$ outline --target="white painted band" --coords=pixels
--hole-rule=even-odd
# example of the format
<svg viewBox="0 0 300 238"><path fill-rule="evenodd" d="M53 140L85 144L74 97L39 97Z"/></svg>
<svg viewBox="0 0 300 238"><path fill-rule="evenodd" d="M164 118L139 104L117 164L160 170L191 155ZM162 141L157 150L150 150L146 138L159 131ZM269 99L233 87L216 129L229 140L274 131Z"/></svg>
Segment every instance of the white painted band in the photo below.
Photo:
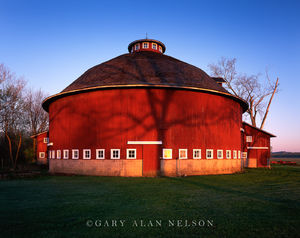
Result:
<svg viewBox="0 0 300 238"><path fill-rule="evenodd" d="M162 141L128 141L127 144L162 144Z"/></svg>
<svg viewBox="0 0 300 238"><path fill-rule="evenodd" d="M269 149L269 147L247 147L247 149Z"/></svg>

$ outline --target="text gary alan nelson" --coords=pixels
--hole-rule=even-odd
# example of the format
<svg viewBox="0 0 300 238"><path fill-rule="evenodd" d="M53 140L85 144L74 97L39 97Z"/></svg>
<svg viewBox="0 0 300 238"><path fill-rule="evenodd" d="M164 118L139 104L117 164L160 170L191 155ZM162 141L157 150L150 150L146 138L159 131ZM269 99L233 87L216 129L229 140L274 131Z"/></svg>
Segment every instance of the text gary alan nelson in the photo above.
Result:
<svg viewBox="0 0 300 238"><path fill-rule="evenodd" d="M140 220L126 221L128 220L103 220L99 219L91 220L91 219L86 221L86 225L89 227L123 227L127 226L138 227L161 227L165 226L172 227L213 227L214 223L212 219L186 220L182 219L172 220Z"/></svg>

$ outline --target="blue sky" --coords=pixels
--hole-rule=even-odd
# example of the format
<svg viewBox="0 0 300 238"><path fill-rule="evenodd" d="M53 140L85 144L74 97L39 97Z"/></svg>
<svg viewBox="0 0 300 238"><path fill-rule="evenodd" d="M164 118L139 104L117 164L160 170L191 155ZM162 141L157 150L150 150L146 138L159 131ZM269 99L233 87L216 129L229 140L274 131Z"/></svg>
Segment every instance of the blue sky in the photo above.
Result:
<svg viewBox="0 0 300 238"><path fill-rule="evenodd" d="M0 0L0 63L3 63L19 76L23 76L28 82L28 86L41 89L51 94L60 92L84 72L91 67L122 54L127 53L127 47L130 42L144 37L148 32L148 37L162 41L166 46L166 54L196 66L209 73L208 64L216 62L223 56L237 58L237 65L240 72L251 74L264 73L267 67L272 80L279 76L280 84L280 93L276 95L270 109L269 117L264 129L278 136L272 140L273 151L300 151L300 92L300 1L242 1L191 1L187 0L183 1L90 1L86 0L80 1L29 1Z"/></svg>

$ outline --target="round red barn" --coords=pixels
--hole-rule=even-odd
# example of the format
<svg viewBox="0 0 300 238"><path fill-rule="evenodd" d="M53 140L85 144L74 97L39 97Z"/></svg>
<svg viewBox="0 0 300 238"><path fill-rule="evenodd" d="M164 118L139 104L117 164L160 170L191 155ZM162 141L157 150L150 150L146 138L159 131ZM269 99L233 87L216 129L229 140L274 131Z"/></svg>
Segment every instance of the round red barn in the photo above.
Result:
<svg viewBox="0 0 300 238"><path fill-rule="evenodd" d="M225 90L220 83L209 76L201 69L164 54L166 48L164 44L159 41L150 39L142 39L130 43L128 47L129 52L101 64L95 66L88 70L60 93L49 97L43 102L43 107L49 114L49 172L109 176L155 176L159 175L170 176L234 173L242 169L241 157L242 141L242 115L248 106L246 102Z"/></svg>

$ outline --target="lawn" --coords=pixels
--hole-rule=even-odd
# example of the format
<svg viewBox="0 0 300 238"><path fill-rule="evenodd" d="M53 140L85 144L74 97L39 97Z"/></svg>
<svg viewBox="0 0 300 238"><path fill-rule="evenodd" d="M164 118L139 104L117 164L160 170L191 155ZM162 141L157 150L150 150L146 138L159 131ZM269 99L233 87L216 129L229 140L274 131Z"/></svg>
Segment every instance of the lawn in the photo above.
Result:
<svg viewBox="0 0 300 238"><path fill-rule="evenodd" d="M275 166L271 169L250 169L241 174L209 176L200 176L176 178L126 178L75 176L50 176L46 175L28 179L0 180L0 237L144 237L270 237L299 237L300 231L300 167L284 166Z"/></svg>

